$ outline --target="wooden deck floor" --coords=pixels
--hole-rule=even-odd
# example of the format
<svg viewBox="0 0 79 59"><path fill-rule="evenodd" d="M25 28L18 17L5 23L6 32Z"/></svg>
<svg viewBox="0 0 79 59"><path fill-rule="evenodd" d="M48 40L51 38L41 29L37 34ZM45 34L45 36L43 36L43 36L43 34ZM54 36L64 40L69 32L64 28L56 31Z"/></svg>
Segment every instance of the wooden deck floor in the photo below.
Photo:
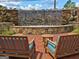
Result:
<svg viewBox="0 0 79 59"><path fill-rule="evenodd" d="M36 59L52 59L52 57L48 54L46 54L44 48L43 44L43 40L41 36L40 35L36 35L32 36L29 35L29 39L34 38L35 39L36 49L36 56L37 54Z"/></svg>

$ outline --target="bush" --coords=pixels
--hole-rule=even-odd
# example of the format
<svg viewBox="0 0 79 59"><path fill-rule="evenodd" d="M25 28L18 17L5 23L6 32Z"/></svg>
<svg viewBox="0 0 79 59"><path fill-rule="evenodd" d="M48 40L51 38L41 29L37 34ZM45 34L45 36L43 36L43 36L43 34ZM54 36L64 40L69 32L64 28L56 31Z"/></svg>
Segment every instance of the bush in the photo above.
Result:
<svg viewBox="0 0 79 59"><path fill-rule="evenodd" d="M7 31L9 30L2 32L2 35L8 35L6 36L11 35L15 34L15 32L11 30Z"/></svg>
<svg viewBox="0 0 79 59"><path fill-rule="evenodd" d="M77 28L72 31L72 32L77 33L79 33L79 28Z"/></svg>

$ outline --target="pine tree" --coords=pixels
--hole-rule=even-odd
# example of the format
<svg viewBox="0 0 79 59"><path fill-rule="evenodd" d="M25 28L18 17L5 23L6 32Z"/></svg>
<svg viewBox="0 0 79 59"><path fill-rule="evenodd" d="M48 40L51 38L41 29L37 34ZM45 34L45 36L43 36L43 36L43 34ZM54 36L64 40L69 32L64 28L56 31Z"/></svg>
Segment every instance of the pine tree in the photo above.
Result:
<svg viewBox="0 0 79 59"><path fill-rule="evenodd" d="M75 8L75 2L73 2L70 0L68 0L64 6L65 9L70 9Z"/></svg>

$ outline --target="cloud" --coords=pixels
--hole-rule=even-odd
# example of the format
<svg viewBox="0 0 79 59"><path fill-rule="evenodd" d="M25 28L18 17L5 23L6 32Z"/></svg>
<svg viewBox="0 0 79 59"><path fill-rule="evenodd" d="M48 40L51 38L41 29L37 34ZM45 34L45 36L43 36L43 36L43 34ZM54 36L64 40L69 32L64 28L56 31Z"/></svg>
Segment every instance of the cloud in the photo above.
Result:
<svg viewBox="0 0 79 59"><path fill-rule="evenodd" d="M0 5L5 6L7 5L3 3L0 3Z"/></svg>
<svg viewBox="0 0 79 59"><path fill-rule="evenodd" d="M0 0L0 2L14 2L25 1L43 1L41 0Z"/></svg>
<svg viewBox="0 0 79 59"><path fill-rule="evenodd" d="M4 1L53 1L51 0L1 0Z"/></svg>
<svg viewBox="0 0 79 59"><path fill-rule="evenodd" d="M0 5L7 7L7 9L11 9L10 8L12 9L17 8L15 9L19 9L19 6L20 2L18 2L12 1L14 2L11 1L9 2L1 2Z"/></svg>
<svg viewBox="0 0 79 59"><path fill-rule="evenodd" d="M0 0L0 2L7 2L9 0Z"/></svg>
<svg viewBox="0 0 79 59"><path fill-rule="evenodd" d="M76 3L76 7L79 7L79 3Z"/></svg>
<svg viewBox="0 0 79 59"><path fill-rule="evenodd" d="M31 10L39 10L43 7L42 6L41 4L34 4L36 5L29 4L29 5L25 7L21 6L20 5L20 9Z"/></svg>
<svg viewBox="0 0 79 59"><path fill-rule="evenodd" d="M19 2L8 2L8 4L10 4L17 5L21 3Z"/></svg>
<svg viewBox="0 0 79 59"><path fill-rule="evenodd" d="M17 2L21 0L19 0L0 0L0 2Z"/></svg>
<svg viewBox="0 0 79 59"><path fill-rule="evenodd" d="M32 5L28 6L29 9L31 8L31 9L35 9L35 10L41 9L42 8L42 5L41 4L36 4L33 7ZM30 7L30 8L29 7Z"/></svg>
<svg viewBox="0 0 79 59"><path fill-rule="evenodd" d="M1 2L0 5L5 6L9 9L10 8L14 9L13 8L21 9L30 10L35 9L36 10L41 9L42 5L40 4L34 4L36 5L29 4L26 6L21 5L20 6L21 2Z"/></svg>
<svg viewBox="0 0 79 59"><path fill-rule="evenodd" d="M52 5L51 7L47 8L49 9L53 9Z"/></svg>
<svg viewBox="0 0 79 59"><path fill-rule="evenodd" d="M25 0L28 1L39 1L37 0Z"/></svg>
<svg viewBox="0 0 79 59"><path fill-rule="evenodd" d="M5 0L5 2L1 2L0 5L7 6L5 7L10 8L23 9L27 10L26 9L28 10L35 9L35 10L42 9L47 9L47 8L51 9L53 7L49 7L53 5L53 0L34 0L36 1L32 0L28 0L30 1L24 0ZM8 1L10 2L7 2ZM24 3L24 1L25 1L25 2ZM51 3L51 1L52 1L52 2Z"/></svg>
<svg viewBox="0 0 79 59"><path fill-rule="evenodd" d="M18 6L20 3L21 2L1 2L0 5L8 7L8 8L11 7L13 8Z"/></svg>

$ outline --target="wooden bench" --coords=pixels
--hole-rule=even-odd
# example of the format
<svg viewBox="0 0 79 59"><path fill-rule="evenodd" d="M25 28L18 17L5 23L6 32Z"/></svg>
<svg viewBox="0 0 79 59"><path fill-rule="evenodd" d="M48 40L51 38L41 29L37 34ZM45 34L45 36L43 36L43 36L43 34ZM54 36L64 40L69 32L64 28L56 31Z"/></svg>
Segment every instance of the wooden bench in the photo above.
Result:
<svg viewBox="0 0 79 59"><path fill-rule="evenodd" d="M63 34L49 35L43 35L44 45L45 43L45 48L46 52L50 53L53 57L54 59L66 57L72 55L79 53L79 34L71 33L65 33L67 34ZM47 37L46 38L46 36L47 36Z"/></svg>
<svg viewBox="0 0 79 59"><path fill-rule="evenodd" d="M32 39L29 41L27 36L0 36L0 56L4 56L17 57L21 57L31 59L33 59L33 57L35 53L35 44L34 39Z"/></svg>

